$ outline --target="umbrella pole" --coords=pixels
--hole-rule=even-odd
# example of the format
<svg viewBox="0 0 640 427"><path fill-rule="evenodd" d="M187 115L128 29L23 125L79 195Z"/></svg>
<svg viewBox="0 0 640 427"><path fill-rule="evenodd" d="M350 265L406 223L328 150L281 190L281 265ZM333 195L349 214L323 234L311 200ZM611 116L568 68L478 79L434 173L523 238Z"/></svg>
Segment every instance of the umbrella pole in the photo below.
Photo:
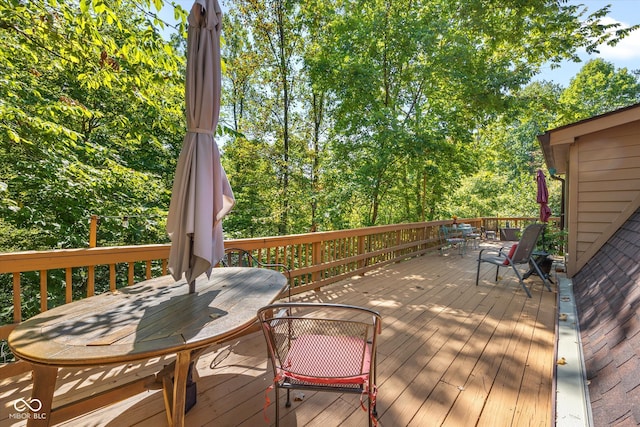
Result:
<svg viewBox="0 0 640 427"><path fill-rule="evenodd" d="M195 280L189 283L189 293L191 294L195 293Z"/></svg>

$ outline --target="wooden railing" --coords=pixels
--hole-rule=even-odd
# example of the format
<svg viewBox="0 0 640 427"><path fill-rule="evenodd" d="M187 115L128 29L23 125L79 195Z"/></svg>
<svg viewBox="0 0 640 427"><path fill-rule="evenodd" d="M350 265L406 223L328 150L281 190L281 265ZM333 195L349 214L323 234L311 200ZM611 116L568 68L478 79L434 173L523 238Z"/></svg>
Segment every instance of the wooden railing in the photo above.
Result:
<svg viewBox="0 0 640 427"><path fill-rule="evenodd" d="M417 256L440 247L438 228L442 225L451 224L452 220L380 226L346 230L252 239L240 239L225 241L226 246L250 251L255 258L264 263L280 263L286 265L291 272L292 294L320 288L350 276L359 275L382 265ZM24 319L23 282L30 281L39 285L39 310L31 310L42 313L56 305L68 303L75 299L91 296L98 292L114 291L119 287L167 273L168 244L36 251L0 254L0 274L12 288L13 302L13 321L0 326L0 340L6 339L15 326ZM493 231L509 222L511 227L521 227L536 220L532 218L475 218L457 220ZM52 302L50 283L55 276L57 286L64 286L64 297ZM81 285L73 282L80 275Z"/></svg>

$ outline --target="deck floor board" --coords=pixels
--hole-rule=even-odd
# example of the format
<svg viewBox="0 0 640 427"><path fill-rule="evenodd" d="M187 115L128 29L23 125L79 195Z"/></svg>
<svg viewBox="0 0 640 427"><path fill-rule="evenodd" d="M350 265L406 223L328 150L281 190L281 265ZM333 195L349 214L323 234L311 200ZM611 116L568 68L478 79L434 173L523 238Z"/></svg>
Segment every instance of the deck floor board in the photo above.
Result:
<svg viewBox="0 0 640 427"><path fill-rule="evenodd" d="M503 270L501 279L494 284L495 270L483 266L479 287L475 286L477 250L470 250L462 257L452 250L444 256L434 253L390 265L312 292L295 296L296 300L340 303L366 306L378 310L383 317L383 330L378 347L378 413L381 426L552 426L553 377L556 310L556 291L544 290L539 278L533 276L526 282L531 285L533 298L528 299L513 273ZM197 367L198 404L185 416L187 426L238 426L249 427L274 425L274 391L267 392L272 404L266 411L270 423L265 422L265 394L272 380L263 337L257 332L211 348L200 357ZM281 397L281 426L367 425L367 413L361 410L359 396L308 392L288 409L284 407L284 391ZM57 425L64 426L124 426L161 427L167 425L161 391L150 391ZM114 366L82 371L62 370L59 376L54 406L146 373L172 362L172 357L133 366ZM25 374L0 382L0 397L3 402L0 426L23 426L24 420L7 419L11 399L30 396L30 374Z"/></svg>

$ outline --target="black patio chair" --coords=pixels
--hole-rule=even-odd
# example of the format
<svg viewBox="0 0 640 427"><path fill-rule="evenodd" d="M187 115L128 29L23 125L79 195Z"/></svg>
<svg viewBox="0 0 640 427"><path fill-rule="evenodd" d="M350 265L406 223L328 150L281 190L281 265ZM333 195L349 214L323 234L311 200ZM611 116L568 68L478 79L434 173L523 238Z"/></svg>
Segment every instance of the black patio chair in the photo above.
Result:
<svg viewBox="0 0 640 427"><path fill-rule="evenodd" d="M524 282L523 277L517 267L523 265L530 266L536 271L549 291L552 290L545 275L541 271L534 257L534 251L537 241L545 226L544 224L530 224L524 231L519 241L510 247L502 247L497 251L489 249L482 249L479 254L476 281L476 286L478 286L481 264L486 262L491 264L496 265L496 283L498 279L499 270L501 267L513 269L528 297L531 298L531 294L529 289Z"/></svg>

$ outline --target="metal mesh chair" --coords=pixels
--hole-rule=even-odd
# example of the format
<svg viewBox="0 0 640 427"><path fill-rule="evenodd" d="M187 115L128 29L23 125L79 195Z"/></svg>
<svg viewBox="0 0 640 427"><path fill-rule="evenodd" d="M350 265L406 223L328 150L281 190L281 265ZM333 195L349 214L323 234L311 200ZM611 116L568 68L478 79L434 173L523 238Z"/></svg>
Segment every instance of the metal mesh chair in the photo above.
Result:
<svg viewBox="0 0 640 427"><path fill-rule="evenodd" d="M258 318L262 326L274 374L274 384L276 396L276 427L280 417L279 389L287 389L287 407L291 407L290 390L297 389L361 394L361 400L368 399L369 426L375 424L376 370L376 345L381 326L381 319L378 313L367 308L335 304L305 303L281 303L267 306L258 311Z"/></svg>
<svg viewBox="0 0 640 427"><path fill-rule="evenodd" d="M495 280L497 283L499 270L501 267L512 268L519 280L520 284L530 299L531 294L523 279L517 267L523 265L531 265L542 279L548 290L551 291L547 278L542 273L534 258L534 251L538 239L545 226L544 224L531 224L525 229L520 240L510 248L502 247L499 251L482 249L479 254L476 281L476 286L478 286L480 271L480 267L482 263L488 263L496 265L496 275Z"/></svg>
<svg viewBox="0 0 640 427"><path fill-rule="evenodd" d="M481 235L469 224L462 223L458 225L458 228L461 233L467 245L470 241L473 246L473 249L478 249L480 241Z"/></svg>
<svg viewBox="0 0 640 427"><path fill-rule="evenodd" d="M462 234L459 230L448 227L443 225L439 228L440 246L440 252L443 256L445 249L450 248L457 248L459 255L463 256L466 251L466 241Z"/></svg>

